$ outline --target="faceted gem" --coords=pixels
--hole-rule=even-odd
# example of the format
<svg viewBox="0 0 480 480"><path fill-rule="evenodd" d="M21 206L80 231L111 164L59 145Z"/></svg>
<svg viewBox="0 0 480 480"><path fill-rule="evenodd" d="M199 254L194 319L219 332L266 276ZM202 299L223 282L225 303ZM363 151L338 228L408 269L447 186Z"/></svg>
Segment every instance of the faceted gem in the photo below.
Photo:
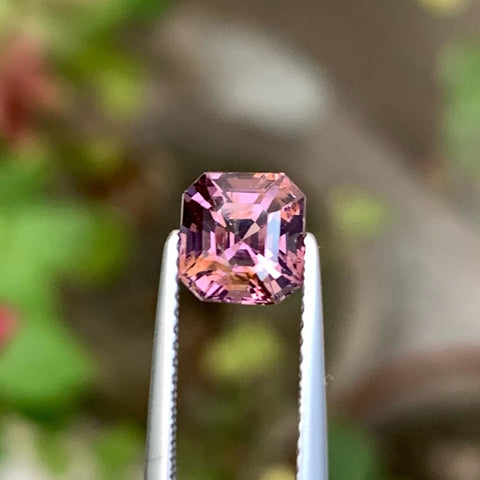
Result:
<svg viewBox="0 0 480 480"><path fill-rule="evenodd" d="M183 195L183 211L179 247L179 279L201 300L252 305L277 303L299 288L303 283L305 221L304 216L305 196L284 173L251 173L207 172L198 178Z"/></svg>

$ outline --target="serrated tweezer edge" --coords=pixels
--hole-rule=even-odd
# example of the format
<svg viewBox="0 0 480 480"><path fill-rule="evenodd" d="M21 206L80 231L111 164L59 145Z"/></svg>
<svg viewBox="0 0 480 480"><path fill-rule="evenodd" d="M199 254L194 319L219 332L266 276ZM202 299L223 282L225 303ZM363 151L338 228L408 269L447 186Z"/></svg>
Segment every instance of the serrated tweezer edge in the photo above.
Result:
<svg viewBox="0 0 480 480"><path fill-rule="evenodd" d="M164 248L159 290L153 353L146 450L145 480L176 480L176 412L178 345L178 284L177 280L178 238L178 230L170 232ZM307 233L305 241L306 246L300 357L300 370L299 431L297 465L297 480L328 480L326 402L323 323L319 251L315 236Z"/></svg>

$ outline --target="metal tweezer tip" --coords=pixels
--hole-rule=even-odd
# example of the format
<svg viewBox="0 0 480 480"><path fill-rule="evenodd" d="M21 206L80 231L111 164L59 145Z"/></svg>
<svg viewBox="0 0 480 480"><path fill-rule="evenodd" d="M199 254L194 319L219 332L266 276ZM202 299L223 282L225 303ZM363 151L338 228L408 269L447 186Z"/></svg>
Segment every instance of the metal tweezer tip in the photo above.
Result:
<svg viewBox="0 0 480 480"><path fill-rule="evenodd" d="M170 233L164 248L159 290L153 353L146 453L145 480L176 480L176 413L178 342L178 284L177 279L178 231L174 230ZM323 327L319 250L315 237L311 234L307 234L305 240L305 269L300 356L300 371L299 432L297 466L297 480L328 480L326 402Z"/></svg>

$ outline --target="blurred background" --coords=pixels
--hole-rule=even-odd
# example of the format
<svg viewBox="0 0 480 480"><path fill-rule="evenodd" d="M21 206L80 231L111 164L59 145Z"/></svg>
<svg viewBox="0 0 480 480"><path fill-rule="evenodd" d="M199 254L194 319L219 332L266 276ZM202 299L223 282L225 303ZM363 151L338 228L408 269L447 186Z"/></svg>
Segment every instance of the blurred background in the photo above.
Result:
<svg viewBox="0 0 480 480"><path fill-rule="evenodd" d="M331 480L479 480L480 467L480 0L337 0L259 1L203 0L1 0L0 5L0 480L117 480L141 479L156 295L162 247L168 232L179 225L180 193L203 171L285 171L308 196L308 227L321 243L326 320ZM294 480L295 460L300 294L275 307L227 307L200 303L182 289L181 302L178 459L180 480Z"/></svg>

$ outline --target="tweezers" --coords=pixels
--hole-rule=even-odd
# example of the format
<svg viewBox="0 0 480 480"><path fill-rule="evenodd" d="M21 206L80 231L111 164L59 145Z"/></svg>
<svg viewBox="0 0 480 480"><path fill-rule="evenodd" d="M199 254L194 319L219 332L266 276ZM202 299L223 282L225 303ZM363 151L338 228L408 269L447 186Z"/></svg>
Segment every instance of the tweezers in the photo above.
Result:
<svg viewBox="0 0 480 480"><path fill-rule="evenodd" d="M153 351L146 448L145 480L176 480L176 418L178 347L178 284L177 279L178 229L170 233L164 248L160 280ZM299 428L296 480L328 480L326 401L323 324L319 251L315 237L308 232L305 239L305 267L302 308L302 319L300 354L299 409Z"/></svg>

